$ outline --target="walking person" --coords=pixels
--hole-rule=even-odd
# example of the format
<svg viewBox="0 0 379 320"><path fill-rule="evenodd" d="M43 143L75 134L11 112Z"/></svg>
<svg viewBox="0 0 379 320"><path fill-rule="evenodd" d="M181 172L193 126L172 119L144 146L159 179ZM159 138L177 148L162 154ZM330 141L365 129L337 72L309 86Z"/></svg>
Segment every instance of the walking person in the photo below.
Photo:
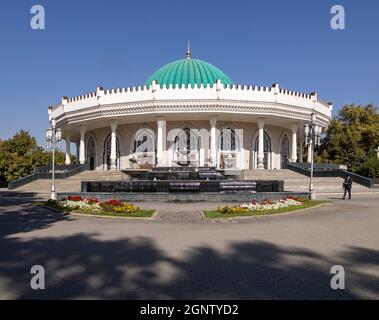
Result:
<svg viewBox="0 0 379 320"><path fill-rule="evenodd" d="M346 175L344 179L343 186L344 192L343 199L344 201L347 193L348 193L349 197L348 198L350 201L351 197L352 181L351 177L348 175Z"/></svg>

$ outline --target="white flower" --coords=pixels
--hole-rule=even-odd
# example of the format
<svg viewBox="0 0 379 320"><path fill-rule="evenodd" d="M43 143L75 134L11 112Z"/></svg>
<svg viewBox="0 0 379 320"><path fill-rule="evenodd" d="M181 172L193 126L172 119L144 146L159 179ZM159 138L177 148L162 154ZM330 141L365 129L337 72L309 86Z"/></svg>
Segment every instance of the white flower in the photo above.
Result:
<svg viewBox="0 0 379 320"><path fill-rule="evenodd" d="M77 208L81 210L101 210L101 206L97 203L94 203L90 204L87 200L77 201L68 200L64 200L58 202L59 205L64 208L73 209Z"/></svg>
<svg viewBox="0 0 379 320"><path fill-rule="evenodd" d="M239 207L248 209L251 211L258 211L276 209L284 208L292 206L297 206L302 204L302 203L293 199L281 199L283 200L278 200L269 202L269 203L264 201L258 202L244 203L240 205L239 206Z"/></svg>

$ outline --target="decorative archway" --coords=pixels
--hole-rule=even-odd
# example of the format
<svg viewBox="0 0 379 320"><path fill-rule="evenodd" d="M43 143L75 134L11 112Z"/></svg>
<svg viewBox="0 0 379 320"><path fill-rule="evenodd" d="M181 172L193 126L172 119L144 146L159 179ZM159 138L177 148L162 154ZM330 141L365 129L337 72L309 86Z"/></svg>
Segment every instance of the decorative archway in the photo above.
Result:
<svg viewBox="0 0 379 320"><path fill-rule="evenodd" d="M153 167L156 163L155 135L153 131L149 129L144 128L138 130L135 135L133 145L133 156L129 159L132 166L137 165L141 168L149 168Z"/></svg>
<svg viewBox="0 0 379 320"><path fill-rule="evenodd" d="M111 158L110 160L111 152L111 132L106 138L104 143L103 152L103 170L109 170L111 165ZM116 135L116 166L117 170L120 170L120 146L119 139Z"/></svg>
<svg viewBox="0 0 379 320"><path fill-rule="evenodd" d="M188 128L183 128L175 137L173 147L173 162L180 166L197 166L199 161L199 139L197 135L193 131Z"/></svg>
<svg viewBox="0 0 379 320"><path fill-rule="evenodd" d="M240 144L234 128L228 128L230 127L221 129L221 133L219 137L218 150L218 159L217 163L219 164L219 169L236 169L239 164L239 157Z"/></svg>
<svg viewBox="0 0 379 320"><path fill-rule="evenodd" d="M289 140L287 134L284 134L281 139L280 146L280 151L281 165L281 169L283 169L287 168L287 164L289 160L290 154L290 145Z"/></svg>
<svg viewBox="0 0 379 320"><path fill-rule="evenodd" d="M269 136L265 130L264 133L264 145L263 149L264 153L264 158L263 160L265 169L271 169L272 167L272 147L271 140ZM257 158L258 150L259 136L257 136L255 140L253 152L254 156L254 169L258 168L257 167Z"/></svg>
<svg viewBox="0 0 379 320"><path fill-rule="evenodd" d="M94 138L91 136L88 142L87 147L87 161L89 166L89 170L95 170L96 166L96 144Z"/></svg>

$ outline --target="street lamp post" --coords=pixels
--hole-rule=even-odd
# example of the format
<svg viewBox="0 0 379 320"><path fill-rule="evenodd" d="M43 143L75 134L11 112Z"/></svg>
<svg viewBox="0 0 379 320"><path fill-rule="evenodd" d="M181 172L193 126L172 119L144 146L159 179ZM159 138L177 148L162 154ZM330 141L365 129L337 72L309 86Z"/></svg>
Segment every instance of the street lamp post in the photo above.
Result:
<svg viewBox="0 0 379 320"><path fill-rule="evenodd" d="M316 195L314 189L313 177L314 173L314 146L319 146L320 144L321 132L321 127L317 125L316 120L316 114L312 112L311 116L311 120L310 122L305 124L305 143L310 149L311 162L310 165L310 181L309 185L310 199L315 199Z"/></svg>
<svg viewBox="0 0 379 320"><path fill-rule="evenodd" d="M46 132L46 149L51 150L52 152L52 179L51 190L51 194L50 198L53 200L56 200L55 179L55 150L59 147L61 140L62 137L61 130L56 128L56 123L55 119L51 119L51 128L47 129Z"/></svg>

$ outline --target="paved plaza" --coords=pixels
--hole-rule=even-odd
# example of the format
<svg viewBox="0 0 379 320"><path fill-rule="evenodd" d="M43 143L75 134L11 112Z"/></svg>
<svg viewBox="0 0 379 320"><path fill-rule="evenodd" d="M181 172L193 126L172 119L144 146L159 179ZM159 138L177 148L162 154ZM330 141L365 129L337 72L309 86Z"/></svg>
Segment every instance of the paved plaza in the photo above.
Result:
<svg viewBox="0 0 379 320"><path fill-rule="evenodd" d="M100 218L66 215L31 205L30 199L20 198L0 197L0 299L49 299L60 298L77 299L90 298L121 299L255 299L344 299L379 298L379 194L357 195L350 201L342 201L336 198L332 199L333 204L302 212L257 218L210 221L202 217L200 211L205 208L214 208L216 203L139 203L142 208L155 207L159 212L154 220L140 220ZM46 272L46 289L37 291L30 288L30 268L34 265L43 265ZM330 288L331 275L330 270L333 265L343 265L346 273L346 289L335 291Z"/></svg>

